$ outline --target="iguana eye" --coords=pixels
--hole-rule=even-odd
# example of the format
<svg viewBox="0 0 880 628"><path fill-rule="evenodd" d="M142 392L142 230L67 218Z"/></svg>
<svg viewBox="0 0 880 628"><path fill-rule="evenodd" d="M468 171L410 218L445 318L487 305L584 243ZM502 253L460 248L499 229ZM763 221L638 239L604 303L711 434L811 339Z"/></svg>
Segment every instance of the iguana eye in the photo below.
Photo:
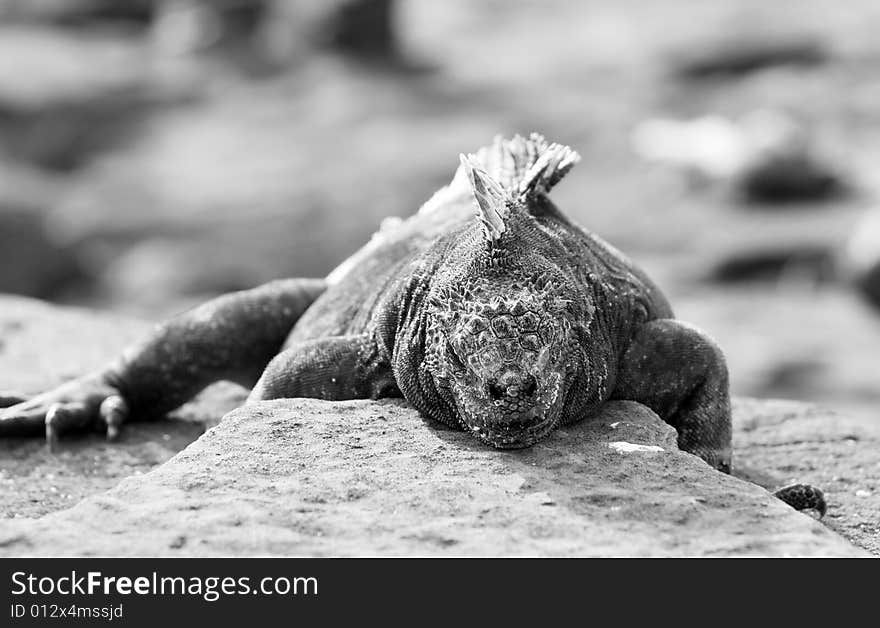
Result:
<svg viewBox="0 0 880 628"><path fill-rule="evenodd" d="M461 359L456 352L451 342L446 338L446 351L448 358L455 369L460 370L465 370L465 366Z"/></svg>

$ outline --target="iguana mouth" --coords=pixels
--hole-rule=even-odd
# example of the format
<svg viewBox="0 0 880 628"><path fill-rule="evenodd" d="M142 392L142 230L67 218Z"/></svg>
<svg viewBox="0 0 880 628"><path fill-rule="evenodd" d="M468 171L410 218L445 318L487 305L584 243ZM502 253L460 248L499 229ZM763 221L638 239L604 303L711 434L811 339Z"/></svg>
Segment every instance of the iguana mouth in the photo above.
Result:
<svg viewBox="0 0 880 628"><path fill-rule="evenodd" d="M551 433L558 423L555 416L545 413L538 415L534 412L530 412L523 418L510 420L485 422L478 425L468 425L468 429L484 442L500 449L516 449L530 447L546 437Z"/></svg>
<svg viewBox="0 0 880 628"><path fill-rule="evenodd" d="M522 395L510 395L510 389L496 400L489 400L482 396L472 396L467 389L451 396L458 422L465 430L471 432L483 442L497 448L504 449L526 448L533 445L548 436L560 422L563 411L564 391L563 376L555 377L544 374L543 382L537 382L532 391Z"/></svg>

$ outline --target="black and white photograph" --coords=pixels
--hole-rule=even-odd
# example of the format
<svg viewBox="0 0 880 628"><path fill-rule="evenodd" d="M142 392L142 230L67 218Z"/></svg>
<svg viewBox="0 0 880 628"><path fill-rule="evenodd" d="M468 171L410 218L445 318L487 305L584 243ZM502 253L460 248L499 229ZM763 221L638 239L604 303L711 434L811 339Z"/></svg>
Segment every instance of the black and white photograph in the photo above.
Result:
<svg viewBox="0 0 880 628"><path fill-rule="evenodd" d="M0 558L868 558L880 555L880 7L877 0L0 0ZM49 593L22 571L12 581L11 618L49 616L14 595ZM281 595L319 583L291 577L260 593ZM123 617L96 606L66 611L78 619Z"/></svg>

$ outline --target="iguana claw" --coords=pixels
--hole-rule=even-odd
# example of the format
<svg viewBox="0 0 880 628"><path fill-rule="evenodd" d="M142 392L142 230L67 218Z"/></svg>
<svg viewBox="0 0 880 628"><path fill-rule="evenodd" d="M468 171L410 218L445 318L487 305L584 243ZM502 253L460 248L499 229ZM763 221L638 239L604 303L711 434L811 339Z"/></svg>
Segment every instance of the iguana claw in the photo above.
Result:
<svg viewBox="0 0 880 628"><path fill-rule="evenodd" d="M111 395L102 402L99 408L99 416L106 426L106 436L108 441L113 441L118 438L120 427L128 417L129 411L128 405L124 399L118 395Z"/></svg>
<svg viewBox="0 0 880 628"><path fill-rule="evenodd" d="M49 451L56 451L60 437L70 433L91 431L97 428L106 432L108 440L114 440L118 437L122 423L128 419L129 413L128 405L116 387L99 377L91 376L65 383L53 390L28 398L15 394L0 394L0 436L18 437L44 434Z"/></svg>
<svg viewBox="0 0 880 628"><path fill-rule="evenodd" d="M80 426L88 421L88 407L82 403L54 403L49 407L45 417L45 429L46 441L49 451L53 453L57 450L59 438L63 432Z"/></svg>
<svg viewBox="0 0 880 628"><path fill-rule="evenodd" d="M802 510L813 509L817 511L822 519L826 513L827 507L823 492L817 488L807 484L794 484L782 488L773 493L775 496L788 504L797 510Z"/></svg>

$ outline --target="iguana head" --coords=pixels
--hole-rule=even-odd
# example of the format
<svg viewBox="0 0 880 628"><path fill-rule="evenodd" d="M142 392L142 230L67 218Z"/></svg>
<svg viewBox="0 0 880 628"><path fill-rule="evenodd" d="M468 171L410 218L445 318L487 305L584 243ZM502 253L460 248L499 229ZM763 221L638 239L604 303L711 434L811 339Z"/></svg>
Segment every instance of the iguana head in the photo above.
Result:
<svg viewBox="0 0 880 628"><path fill-rule="evenodd" d="M545 436L559 423L572 372L580 357L577 330L567 314L571 304L550 275L540 273L518 278L481 277L440 290L432 297L428 312L429 328L426 357L437 388L453 408L460 423L484 441L497 447L510 448L530 446Z"/></svg>
<svg viewBox="0 0 880 628"><path fill-rule="evenodd" d="M591 314L589 300L577 293L563 271L545 256L533 254L532 246L550 239L536 225L527 208L530 195L546 191L578 158L569 148L543 144L519 165L515 159L523 153L511 144L516 141L495 143L500 156L517 175L501 182L481 168L487 157L462 157L462 167L472 190L479 225L467 230L452 257L432 285L426 315L425 364L434 381L434 387L462 426L493 446L505 448L528 447L546 436L559 424L572 380L584 361L580 340ZM534 145L521 138L524 147Z"/></svg>

